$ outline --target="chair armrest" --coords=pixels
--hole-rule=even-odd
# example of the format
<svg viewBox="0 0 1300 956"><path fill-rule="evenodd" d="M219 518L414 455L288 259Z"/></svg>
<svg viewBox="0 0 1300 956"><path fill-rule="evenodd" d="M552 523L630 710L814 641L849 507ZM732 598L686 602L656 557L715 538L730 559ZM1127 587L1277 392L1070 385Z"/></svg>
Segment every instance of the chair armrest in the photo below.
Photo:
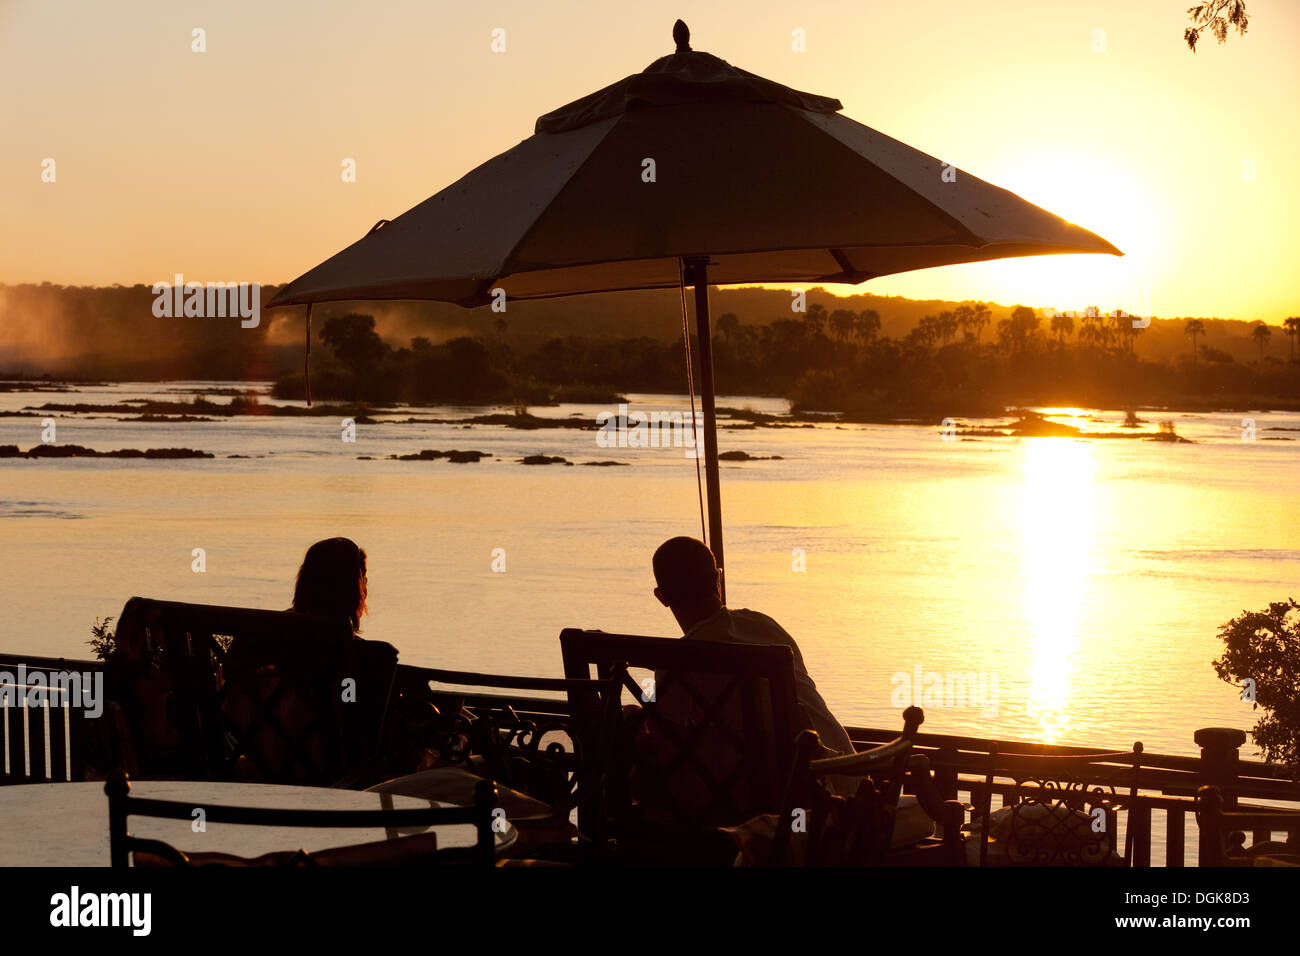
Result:
<svg viewBox="0 0 1300 956"><path fill-rule="evenodd" d="M923 754L912 754L909 758L906 783L927 815L934 821L947 826L960 826L965 820L966 805L956 800L944 800L931 773L928 757Z"/></svg>
<svg viewBox="0 0 1300 956"><path fill-rule="evenodd" d="M963 831L966 819L967 806L957 800L943 798L932 775L928 758L925 754L912 754L909 759L907 776L919 804L929 817L942 826L942 849L939 855L945 866L965 866L965 838Z"/></svg>

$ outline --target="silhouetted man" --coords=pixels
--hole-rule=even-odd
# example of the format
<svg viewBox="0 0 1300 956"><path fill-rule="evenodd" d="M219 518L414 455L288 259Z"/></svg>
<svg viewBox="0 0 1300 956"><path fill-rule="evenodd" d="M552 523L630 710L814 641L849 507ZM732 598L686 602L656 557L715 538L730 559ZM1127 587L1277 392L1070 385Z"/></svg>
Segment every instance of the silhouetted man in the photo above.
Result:
<svg viewBox="0 0 1300 956"><path fill-rule="evenodd" d="M720 573L712 553L702 541L683 536L669 539L656 550L652 563L657 586L654 591L656 598L671 610L683 632L683 638L745 644L782 644L791 648L797 701L809 725L819 734L823 746L837 753L851 754L855 750L844 727L832 715L808 673L795 640L769 616L746 609L733 610L723 604L720 597Z"/></svg>

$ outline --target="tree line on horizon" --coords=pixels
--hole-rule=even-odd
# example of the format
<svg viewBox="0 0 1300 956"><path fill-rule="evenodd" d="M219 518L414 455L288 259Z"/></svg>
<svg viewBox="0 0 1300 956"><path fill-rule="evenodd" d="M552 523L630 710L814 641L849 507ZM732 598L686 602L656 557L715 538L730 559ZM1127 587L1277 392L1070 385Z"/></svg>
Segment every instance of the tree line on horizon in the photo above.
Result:
<svg viewBox="0 0 1300 956"><path fill-rule="evenodd" d="M1225 350L1206 344L1206 323L1193 319L1183 325L1191 349L1177 362L1143 360L1135 346L1144 330L1125 312L1042 315L1023 305L996 323L988 306L966 305L924 317L902 337L881 336L877 310L829 309L814 303L801 316L750 325L729 311L716 318L713 348L716 382L721 393L784 396L799 410L841 412L860 417L997 414L1008 405L1054 404L1123 406L1156 404L1300 407L1300 316L1282 323L1291 348L1285 361L1265 353L1272 332L1261 322L1253 327L1260 358L1241 363ZM551 337L532 347L514 348L507 318L499 315L490 334L457 337L438 345L421 336L398 348L381 338L371 314L350 313L325 319L318 332L325 349L313 353L313 394L359 402L448 402L538 404L553 401L605 401L620 392L680 393L686 384L684 343L645 336L621 338L572 335ZM277 397L301 397L302 373L296 371L277 382Z"/></svg>
<svg viewBox="0 0 1300 956"><path fill-rule="evenodd" d="M789 397L798 408L872 415L960 414L1012 404L1151 404L1285 406L1295 401L1295 364L1300 347L1296 317L1274 326L1229 319L1153 319L1149 329L1133 329L1131 320L1090 309L1076 315L1042 314L1026 306L915 300L862 294L841 298L816 288L806 293L806 312L792 312L789 292L748 287L715 291L714 356L719 392ZM625 293L512 304L505 314L423 302L357 304L323 304L312 321L322 347L311 350L313 396L377 402L540 403L559 400L601 399L622 392L684 392L687 377L676 294ZM255 330L222 320L155 318L148 286L66 287L47 284L0 287L0 374L90 379L274 380L279 396L302 398L302 310L269 313Z"/></svg>

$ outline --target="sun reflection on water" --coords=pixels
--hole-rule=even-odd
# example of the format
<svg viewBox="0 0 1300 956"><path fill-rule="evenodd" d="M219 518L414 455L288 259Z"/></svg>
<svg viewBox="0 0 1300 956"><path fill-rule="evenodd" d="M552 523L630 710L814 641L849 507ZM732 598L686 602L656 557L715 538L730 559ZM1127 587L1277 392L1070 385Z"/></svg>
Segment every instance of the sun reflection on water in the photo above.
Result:
<svg viewBox="0 0 1300 956"><path fill-rule="evenodd" d="M1053 742L1068 734L1071 684L1092 551L1094 462L1091 443L1059 438L1033 438L1024 440L1024 490L1021 531L1024 568L1024 611L1032 643L1028 705L1030 717L1039 726L1041 739Z"/></svg>

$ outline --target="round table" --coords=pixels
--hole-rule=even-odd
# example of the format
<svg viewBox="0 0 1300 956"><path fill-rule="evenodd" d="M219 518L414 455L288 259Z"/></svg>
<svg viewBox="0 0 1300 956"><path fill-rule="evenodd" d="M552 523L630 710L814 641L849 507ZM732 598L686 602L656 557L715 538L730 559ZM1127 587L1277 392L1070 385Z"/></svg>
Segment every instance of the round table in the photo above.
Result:
<svg viewBox="0 0 1300 956"><path fill-rule="evenodd" d="M108 866L110 862L108 802L103 781L0 786L0 820L5 821L6 839L0 842L0 866ZM467 824L393 830L378 828L274 827L206 823L203 832L195 832L192 821L130 815L127 828L133 836L162 840L185 852L223 852L251 858L271 851L305 849L309 852L412 835L429 830L437 831L439 848L472 846L476 841L475 827ZM191 803L196 809L208 805L334 810L426 808L454 804L405 796L352 790L251 783L191 781L131 781L131 796ZM498 851L508 848L519 836L509 823L503 832L495 834Z"/></svg>

